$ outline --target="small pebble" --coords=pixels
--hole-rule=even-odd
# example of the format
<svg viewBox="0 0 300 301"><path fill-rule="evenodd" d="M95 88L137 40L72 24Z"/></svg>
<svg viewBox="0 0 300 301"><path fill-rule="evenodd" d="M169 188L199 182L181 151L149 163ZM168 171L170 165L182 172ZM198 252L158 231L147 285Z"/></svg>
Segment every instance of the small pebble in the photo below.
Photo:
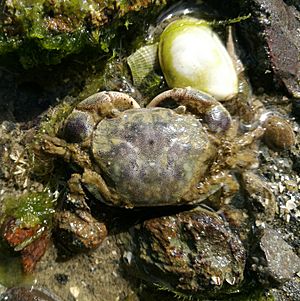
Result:
<svg viewBox="0 0 300 301"><path fill-rule="evenodd" d="M271 116L265 121L264 126L266 129L264 135L264 140L267 145L271 148L276 150L277 149L288 149L295 144L295 135L291 126L288 121L287 121L283 118L279 116Z"/></svg>
<svg viewBox="0 0 300 301"><path fill-rule="evenodd" d="M75 299L77 299L80 293L80 289L76 286L72 286L74 287L70 287L70 292Z"/></svg>
<svg viewBox="0 0 300 301"><path fill-rule="evenodd" d="M64 285L68 282L69 278L69 276L65 274L61 273L58 273L54 275L55 278L58 283Z"/></svg>

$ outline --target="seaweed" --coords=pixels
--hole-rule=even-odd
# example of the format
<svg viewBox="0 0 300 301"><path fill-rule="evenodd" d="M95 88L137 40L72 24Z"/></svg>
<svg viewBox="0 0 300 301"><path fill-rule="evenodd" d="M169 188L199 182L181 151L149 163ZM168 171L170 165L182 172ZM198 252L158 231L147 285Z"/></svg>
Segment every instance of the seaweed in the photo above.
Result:
<svg viewBox="0 0 300 301"><path fill-rule="evenodd" d="M150 1L118 1L114 0L100 1L89 0L85 1L75 0L62 1L52 0L39 0L35 1L29 0L14 0L3 2L0 17L0 57L11 52L16 52L23 67L30 68L40 64L50 65L60 63L63 58L90 48L100 53L107 53L120 46L120 41L125 32L127 37L130 34L135 36L137 28L142 28L145 23L158 14L159 11L167 4L168 0ZM138 16L137 12L144 12Z"/></svg>

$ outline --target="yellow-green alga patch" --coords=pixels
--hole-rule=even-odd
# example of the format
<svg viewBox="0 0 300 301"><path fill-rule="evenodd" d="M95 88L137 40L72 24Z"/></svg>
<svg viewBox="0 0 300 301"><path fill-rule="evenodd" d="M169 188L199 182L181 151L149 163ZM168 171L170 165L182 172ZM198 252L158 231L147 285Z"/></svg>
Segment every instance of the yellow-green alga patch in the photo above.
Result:
<svg viewBox="0 0 300 301"><path fill-rule="evenodd" d="M65 57L71 54L77 53L88 47L95 48L100 51L105 52L111 51L118 43L119 39L125 32L134 34L137 28L142 28L136 24L144 24L145 20L155 17L166 4L172 1L164 0L154 1L148 0L144 1L138 0L131 1L113 0L102 1L88 0L84 1L78 0L67 0L63 1L53 0L5 0L1 6L0 17L0 56L12 52L16 52L23 66L28 68L40 64L53 64L58 63Z"/></svg>

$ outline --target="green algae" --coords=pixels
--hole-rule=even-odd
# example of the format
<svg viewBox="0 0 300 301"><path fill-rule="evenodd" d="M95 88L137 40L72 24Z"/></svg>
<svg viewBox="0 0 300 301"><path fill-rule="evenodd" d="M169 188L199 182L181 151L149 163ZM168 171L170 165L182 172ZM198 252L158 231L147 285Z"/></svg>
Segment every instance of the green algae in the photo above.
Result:
<svg viewBox="0 0 300 301"><path fill-rule="evenodd" d="M64 120L71 112L73 108L73 106L68 102L64 101L54 108L54 109L50 110L49 114L42 119L39 129L37 133L37 138L38 138L35 142L39 143L39 139L41 135L45 134L54 136L55 135L56 135Z"/></svg>
<svg viewBox="0 0 300 301"><path fill-rule="evenodd" d="M52 218L54 211L55 202L53 196L48 192L30 192L18 197L9 196L3 202L2 215L0 219L1 224L6 218L12 217L16 219L17 224L21 227L30 228L38 225L42 226L43 231L47 227L51 227L52 223ZM22 283L23 284L29 283L32 281L31 276L24 275L20 258L19 253L12 252L12 250L2 238L0 241L0 284L9 287ZM37 238L40 233L28 239L15 248L15 252L20 250Z"/></svg>
<svg viewBox="0 0 300 301"><path fill-rule="evenodd" d="M145 21L149 20L158 14L159 11L167 4L168 0L150 1L142 1L138 0L130 1L123 1L109 0L105 1L85 0L87 1L75 0L60 1L54 0L6 0L1 4L0 23L0 55L4 55L10 52L16 52L23 66L27 68L40 64L57 64L65 57L71 54L77 53L88 48L93 48L98 52L103 53L108 52L119 46L120 39L125 35L136 35L136 32L141 30ZM143 18L138 16L138 12L143 12ZM135 24L134 28L131 24Z"/></svg>
<svg viewBox="0 0 300 301"><path fill-rule="evenodd" d="M48 192L31 192L26 194L19 197L9 197L4 200L4 216L10 216L18 220L21 227L28 227L26 228L34 227L37 225L47 226L51 226L52 221L52 217L54 213L55 201L54 197Z"/></svg>
<svg viewBox="0 0 300 301"><path fill-rule="evenodd" d="M0 257L0 285L2 285L6 287L11 287L18 284L23 283L31 283L32 281L32 276L24 275L22 268L21 262L21 258L18 256L13 256L10 254L4 254L0 244L0 252L1 250Z"/></svg>

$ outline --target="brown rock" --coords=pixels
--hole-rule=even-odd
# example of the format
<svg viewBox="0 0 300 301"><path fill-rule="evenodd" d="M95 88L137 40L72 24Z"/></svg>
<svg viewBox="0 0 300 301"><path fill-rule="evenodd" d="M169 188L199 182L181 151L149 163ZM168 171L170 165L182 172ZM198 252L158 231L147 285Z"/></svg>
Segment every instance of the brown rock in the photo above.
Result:
<svg viewBox="0 0 300 301"><path fill-rule="evenodd" d="M279 85L284 87L293 97L300 98L300 38L299 30L300 26L300 12L292 5L287 5L283 0L249 0L241 3L242 10L244 9L246 13L251 13L251 18L245 22L241 22L241 35L246 45L247 56L253 59L250 69L252 69L252 75L257 84L265 86L268 83L273 88L273 79Z"/></svg>
<svg viewBox="0 0 300 301"><path fill-rule="evenodd" d="M50 236L48 232L44 232L41 237L35 240L30 244L21 250L21 255L23 268L24 272L29 273L31 273L34 269L37 263L41 258L44 254L47 249L50 240Z"/></svg>

